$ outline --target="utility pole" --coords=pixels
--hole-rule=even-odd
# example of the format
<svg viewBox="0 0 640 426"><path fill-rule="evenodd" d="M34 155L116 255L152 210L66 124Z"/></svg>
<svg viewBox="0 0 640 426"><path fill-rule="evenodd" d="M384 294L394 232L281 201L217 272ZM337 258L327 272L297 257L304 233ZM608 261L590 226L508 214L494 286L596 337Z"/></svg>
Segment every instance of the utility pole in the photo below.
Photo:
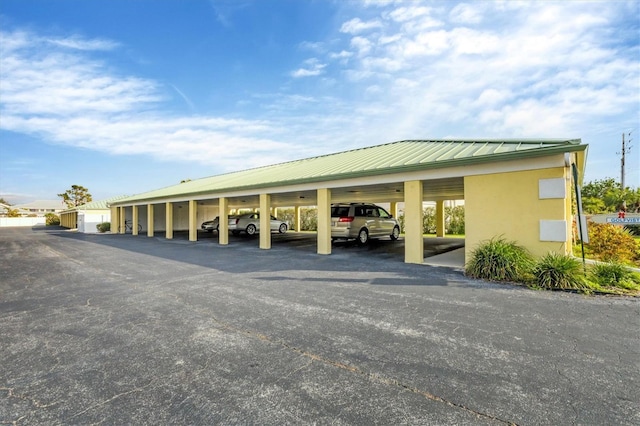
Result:
<svg viewBox="0 0 640 426"><path fill-rule="evenodd" d="M625 156L627 152L630 152L631 147L630 142L631 144L631 132L628 133L629 139L629 146L625 148L625 135L626 134L622 133L622 139L621 162L621 188L624 192L625 188Z"/></svg>

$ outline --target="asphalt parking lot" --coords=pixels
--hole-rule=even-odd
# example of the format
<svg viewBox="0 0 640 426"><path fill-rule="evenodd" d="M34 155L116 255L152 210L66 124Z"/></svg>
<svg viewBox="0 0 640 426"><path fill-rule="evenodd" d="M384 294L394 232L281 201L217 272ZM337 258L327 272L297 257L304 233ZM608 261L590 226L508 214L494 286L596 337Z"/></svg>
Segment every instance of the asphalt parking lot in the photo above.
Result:
<svg viewBox="0 0 640 426"><path fill-rule="evenodd" d="M538 291L468 279L458 269L408 264L386 250L336 246L332 256L319 256L305 244L276 244L268 251L241 239L223 247L203 239L196 243L128 235L85 235L54 228L0 228L0 424L262 424L410 425L473 424L593 424L640 425L640 299Z"/></svg>

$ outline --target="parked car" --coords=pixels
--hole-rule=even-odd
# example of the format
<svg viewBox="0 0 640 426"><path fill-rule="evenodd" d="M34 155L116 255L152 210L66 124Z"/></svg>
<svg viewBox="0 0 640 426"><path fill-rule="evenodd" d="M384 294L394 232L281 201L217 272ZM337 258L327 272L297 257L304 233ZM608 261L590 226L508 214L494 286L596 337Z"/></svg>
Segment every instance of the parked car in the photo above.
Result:
<svg viewBox="0 0 640 426"><path fill-rule="evenodd" d="M201 229L207 232L213 232L214 230L217 231L219 230L219 217L216 217L215 219L208 221L203 222L201 226Z"/></svg>
<svg viewBox="0 0 640 426"><path fill-rule="evenodd" d="M398 221L383 208L374 204L362 203L350 203L348 204L332 204L331 209L331 235L332 241L338 239L355 239L361 244L366 244L370 238L388 237L392 240L396 240L399 238L400 228Z"/></svg>
<svg viewBox="0 0 640 426"><path fill-rule="evenodd" d="M260 231L260 213L249 213L247 214L240 215L229 219L229 230L235 235L244 232L248 235L253 235ZM270 217L270 228L271 232L285 233L288 229L287 223L280 220L273 216Z"/></svg>

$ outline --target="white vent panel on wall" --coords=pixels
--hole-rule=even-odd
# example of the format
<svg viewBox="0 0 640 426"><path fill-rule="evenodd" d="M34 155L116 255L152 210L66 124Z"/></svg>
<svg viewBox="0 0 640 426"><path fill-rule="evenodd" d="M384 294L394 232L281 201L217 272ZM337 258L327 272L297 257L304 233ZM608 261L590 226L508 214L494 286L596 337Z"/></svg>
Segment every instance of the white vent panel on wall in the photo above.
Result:
<svg viewBox="0 0 640 426"><path fill-rule="evenodd" d="M566 189L565 182L564 178L555 178L551 179L539 179L539 199L564 199L566 196Z"/></svg>
<svg viewBox="0 0 640 426"><path fill-rule="evenodd" d="M567 222L563 220L540 220L540 241L561 242L565 242L567 237Z"/></svg>

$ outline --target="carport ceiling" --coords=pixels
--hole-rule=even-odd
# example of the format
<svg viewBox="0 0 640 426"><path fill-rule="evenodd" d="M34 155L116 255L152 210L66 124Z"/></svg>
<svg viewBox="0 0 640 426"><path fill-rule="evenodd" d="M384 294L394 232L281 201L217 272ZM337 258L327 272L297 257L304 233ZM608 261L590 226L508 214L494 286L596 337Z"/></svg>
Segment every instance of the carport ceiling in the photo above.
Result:
<svg viewBox="0 0 640 426"><path fill-rule="evenodd" d="M344 187L332 189L331 196L333 202L374 202L379 203L404 201L404 188L403 183L388 183L375 185ZM424 201L448 200L460 200L464 198L464 191L463 178L449 178L425 181L423 189L423 197ZM316 197L317 193L314 189L306 191L300 191L271 194L271 204L275 207L308 206L316 205ZM259 195L249 195L240 197L229 197L229 208L256 208L259 204ZM217 205L217 199L203 200L200 204L208 204Z"/></svg>

